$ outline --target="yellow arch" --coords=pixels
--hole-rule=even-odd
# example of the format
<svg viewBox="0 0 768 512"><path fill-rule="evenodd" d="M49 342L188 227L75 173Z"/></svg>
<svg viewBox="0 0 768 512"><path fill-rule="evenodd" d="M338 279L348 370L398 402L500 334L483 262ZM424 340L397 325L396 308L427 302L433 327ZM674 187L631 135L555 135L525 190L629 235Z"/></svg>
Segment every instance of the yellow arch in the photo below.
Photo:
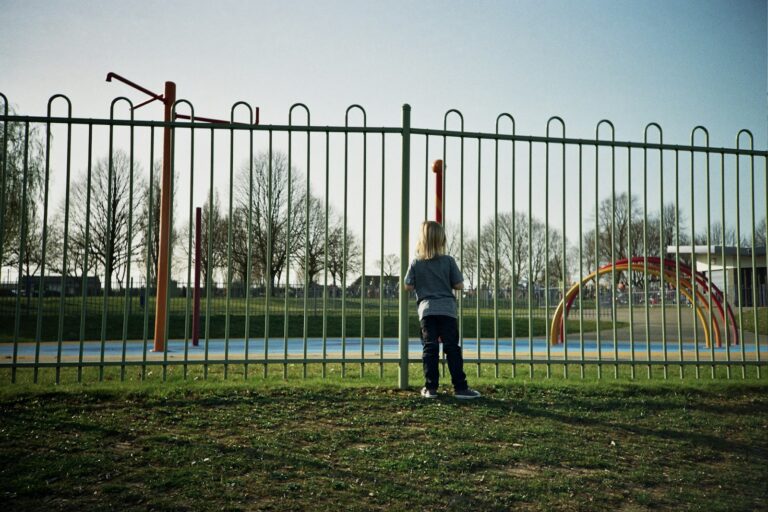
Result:
<svg viewBox="0 0 768 512"><path fill-rule="evenodd" d="M677 289L694 305L694 294L703 306L694 308L704 331L706 346L709 347L711 342L710 331L704 313L709 311L709 306L704 296L699 290L694 288L690 281L684 280L678 281L674 272L666 270L662 271L658 265L648 265L647 272L653 275L662 277L663 280ZM604 267L592 273L570 288L557 307L551 324L550 337L550 344L557 344L558 336L563 325L563 314L566 303L579 292L580 286L587 282L595 279L599 276L616 270L621 271L630 269L639 272L643 272L647 269L643 263L626 263ZM721 346L721 335L719 325L714 321L716 344ZM680 286L675 286L677 282Z"/></svg>

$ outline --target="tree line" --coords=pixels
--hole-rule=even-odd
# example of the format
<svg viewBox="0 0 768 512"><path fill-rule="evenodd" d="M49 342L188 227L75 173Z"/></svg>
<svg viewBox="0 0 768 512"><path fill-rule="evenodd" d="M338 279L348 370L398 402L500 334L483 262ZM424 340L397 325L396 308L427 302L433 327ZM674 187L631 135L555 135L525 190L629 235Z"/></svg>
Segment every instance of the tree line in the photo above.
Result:
<svg viewBox="0 0 768 512"><path fill-rule="evenodd" d="M74 277L101 275L121 289L129 285L129 274L155 283L157 272L160 202L160 165L154 162L150 178L139 163L121 149L99 159L73 179L67 190L70 201L48 206L48 223L43 227L45 176L45 149L41 135L34 130L26 137L24 124L0 124L0 168L5 169L2 194L2 238L0 242L0 266L20 269L23 276L39 275L43 264L43 241L45 237L45 272ZM285 153L259 154L238 170L232 185L232 200L220 198L217 191L208 191L202 210L201 256L202 282L228 281L275 287L282 282L317 282L325 270L334 286L361 272L362 248L356 235L345 227L339 211L306 189L300 171L289 167ZM495 273L498 268L500 286L514 289L530 281L551 286L573 281L579 270L579 243L564 238L562 232L523 211L498 213L498 221L486 220L479 234L460 234L455 226L448 226L449 252L460 260L468 287L493 286ZM637 197L624 194L602 200L581 236L581 266L586 274L609 261L636 255L663 256L668 246L692 243L684 213L671 202L645 219ZM189 212L175 210L171 241L175 267L185 269L189 261L194 264L194 216L189 223ZM735 229L715 222L710 225L709 244L751 246L751 239L743 234L738 241ZM765 246L765 218L756 225L756 246ZM383 264L390 276L399 266L396 255L387 255ZM641 287L643 276L634 273L616 278ZM708 242L705 227L693 237L696 245Z"/></svg>

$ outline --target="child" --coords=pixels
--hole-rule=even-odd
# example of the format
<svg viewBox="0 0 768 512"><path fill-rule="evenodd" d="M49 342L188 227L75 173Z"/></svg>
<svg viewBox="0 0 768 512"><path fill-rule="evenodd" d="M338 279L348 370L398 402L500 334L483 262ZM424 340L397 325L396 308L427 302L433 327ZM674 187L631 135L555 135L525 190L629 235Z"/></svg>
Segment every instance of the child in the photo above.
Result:
<svg viewBox="0 0 768 512"><path fill-rule="evenodd" d="M411 263L404 281L406 290L416 292L423 347L423 367L425 378L425 385L420 394L425 398L436 398L439 381L439 342L441 338L448 363L456 398L465 399L472 399L480 397L480 393L469 388L463 368L462 350L458 343L457 312L456 299L452 290L461 290L463 286L463 277L454 259L445 253L446 237L442 225L433 221L424 221L416 248L417 257Z"/></svg>

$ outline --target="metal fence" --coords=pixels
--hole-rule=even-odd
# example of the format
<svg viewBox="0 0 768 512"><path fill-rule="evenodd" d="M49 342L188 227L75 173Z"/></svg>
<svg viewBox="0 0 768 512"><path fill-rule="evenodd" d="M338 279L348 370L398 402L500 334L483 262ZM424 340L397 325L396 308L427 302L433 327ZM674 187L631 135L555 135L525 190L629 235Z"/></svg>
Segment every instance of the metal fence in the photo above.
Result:
<svg viewBox="0 0 768 512"><path fill-rule="evenodd" d="M76 369L79 381L85 368L119 368L123 379L127 369L168 368L222 367L226 378L232 367L262 366L265 376L271 365L302 366L340 364L345 375L348 367L398 365L400 387L408 384L408 364L421 360L415 304L398 284L409 263L417 226L439 207L453 253L463 270L466 288L458 298L460 331L466 364L492 367L495 375L561 371L584 377L589 372L667 377L673 368L684 375L761 375L766 346L766 294L768 186L766 175L768 152L755 150L750 132L738 132L735 148L710 147L708 130L696 126L687 145L663 143L661 126L648 124L643 142L616 141L610 121L598 122L594 139L567 138L564 120L554 116L547 123L545 136L518 135L512 115L499 115L494 133L466 132L461 112L448 110L440 130L411 127L409 105L403 106L401 127L368 127L365 109L351 105L341 126L312 125L309 108L299 103L289 109L287 125L258 124L254 111L241 102L233 106L229 123L206 123L186 100L175 101L172 109L188 112L190 121L157 122L133 119L134 105L124 97L112 102L109 119L76 118L66 96L51 97L46 116L16 115L4 95L0 129L0 269L4 281L0 286L0 365L15 383L19 370L30 370L36 382L41 368ZM161 135L170 132L171 209L165 344L159 353L152 350L158 268ZM446 171L436 200L431 162L439 157ZM194 316L195 265L201 268L199 329ZM201 224L196 231L196 208L201 208Z"/></svg>

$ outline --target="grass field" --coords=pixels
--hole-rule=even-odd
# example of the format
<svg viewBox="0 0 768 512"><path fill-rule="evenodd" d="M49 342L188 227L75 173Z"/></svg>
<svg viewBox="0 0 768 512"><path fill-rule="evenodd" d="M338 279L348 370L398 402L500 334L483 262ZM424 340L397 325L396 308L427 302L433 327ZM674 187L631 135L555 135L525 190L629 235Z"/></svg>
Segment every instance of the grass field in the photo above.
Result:
<svg viewBox="0 0 768 512"><path fill-rule="evenodd" d="M339 367L332 367L327 379L284 381L278 376L248 381L195 380L182 382L173 374L168 382L50 386L17 385L0 387L0 492L4 510L462 510L765 510L768 506L768 397L765 382L748 380L683 383L675 380L632 383L623 380L531 382L524 378L469 377L485 397L465 404L443 391L437 400L427 401L417 396L417 388L401 392L386 385L395 382L395 369L387 366L385 378L337 378ZM418 368L412 364L412 383L418 380Z"/></svg>
<svg viewBox="0 0 768 512"><path fill-rule="evenodd" d="M757 326L755 330L755 316L753 308L744 308L742 317L743 319L744 330L749 331L756 332L760 334L768 334L768 308L757 308Z"/></svg>
<svg viewBox="0 0 768 512"><path fill-rule="evenodd" d="M82 334L84 340L99 340L102 334L102 315L89 315L84 322L78 314L63 317L61 325L63 340L79 340ZM127 339L143 339L145 331L144 315L108 315L106 319L105 339L122 339L124 327ZM365 332L367 337L378 337L382 332L385 337L398 336L398 316L380 317L376 314L368 314L365 319ZM201 338L205 335L207 328L211 338L224 338L226 331L226 315L215 315L210 318L210 328L206 327L207 318L201 317ZM37 315L31 314L19 316L19 341L35 341L37 329ZM59 316L52 315L41 317L41 341L54 341L58 339L59 327ZM191 322L185 322L184 316L170 316L169 337L173 339L182 339L191 332ZM331 337L340 337L342 333L342 317L340 312L329 312L326 318L325 332ZM0 315L0 342L13 340L15 326L15 316ZM242 315L231 315L229 319L229 333L232 338L244 338L246 317ZM288 318L288 337L302 337L304 332L304 315L291 314ZM320 338L323 334L323 315L312 315L307 318L307 336ZM358 311L346 315L346 336L359 337L361 329L361 318ZM252 338L263 337L265 332L265 315L250 316L248 331ZM269 321L269 332L271 337L282 337L284 333L285 314L271 314ZM480 330L483 337L489 338L494 336L494 317L488 314L480 316ZM474 337L477 333L477 317L473 315L464 315L463 328L465 337ZM498 333L499 337L510 337L512 330L511 316L499 318ZM527 317L516 317L515 322L515 334L520 337L529 335L529 322ZM544 318L531 318L532 335L544 335L546 326ZM420 331L418 319L415 313L409 317L409 330L415 337ZM154 321L150 317L146 326L146 336L151 339L154 332ZM578 332L580 323L577 319L568 321L568 332ZM585 332L594 331L595 321L583 320ZM610 320L602 320L601 329L609 329L612 325ZM617 326L626 324L617 322Z"/></svg>

